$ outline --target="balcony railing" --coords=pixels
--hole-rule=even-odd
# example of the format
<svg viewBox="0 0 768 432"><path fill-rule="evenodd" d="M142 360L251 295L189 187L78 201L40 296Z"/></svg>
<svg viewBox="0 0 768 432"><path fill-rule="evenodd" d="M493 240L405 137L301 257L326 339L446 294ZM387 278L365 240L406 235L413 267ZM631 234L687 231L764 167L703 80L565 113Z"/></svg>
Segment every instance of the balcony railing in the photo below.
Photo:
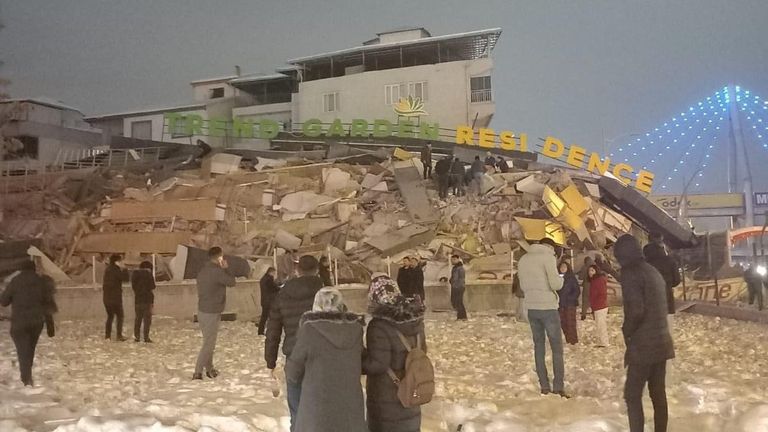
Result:
<svg viewBox="0 0 768 432"><path fill-rule="evenodd" d="M491 89L486 89L482 90L471 90L471 102L474 103L492 102L492 93Z"/></svg>

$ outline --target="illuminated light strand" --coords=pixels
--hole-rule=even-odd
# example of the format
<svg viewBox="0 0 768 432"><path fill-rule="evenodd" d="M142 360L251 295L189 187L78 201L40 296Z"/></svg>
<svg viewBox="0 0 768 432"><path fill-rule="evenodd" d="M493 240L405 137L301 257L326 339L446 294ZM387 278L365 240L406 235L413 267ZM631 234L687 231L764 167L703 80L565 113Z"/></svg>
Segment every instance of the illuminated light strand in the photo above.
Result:
<svg viewBox="0 0 768 432"><path fill-rule="evenodd" d="M696 146L698 141L702 140L704 134L709 131L716 140L720 128L720 121L714 126L706 126L701 129L694 139L692 139L691 143L684 151L681 155L679 160L672 165L671 170L668 170L662 178L661 189L666 190L669 182L679 173L682 174L680 171L680 165L684 164L686 155L690 156ZM711 152L714 147L714 143L712 143L708 146L702 146L702 156L698 165L696 166L701 166L702 171L698 175L698 177L702 177L705 169L708 165L708 161L711 156Z"/></svg>

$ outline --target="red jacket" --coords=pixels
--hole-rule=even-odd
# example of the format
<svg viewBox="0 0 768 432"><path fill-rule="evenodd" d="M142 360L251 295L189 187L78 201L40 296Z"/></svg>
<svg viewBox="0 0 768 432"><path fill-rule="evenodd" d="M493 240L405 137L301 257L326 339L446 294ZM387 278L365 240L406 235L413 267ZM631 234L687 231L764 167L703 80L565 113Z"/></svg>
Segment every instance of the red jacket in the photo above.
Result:
<svg viewBox="0 0 768 432"><path fill-rule="evenodd" d="M599 275L590 280L590 289L589 294L592 311L604 309L608 307L607 298L607 279L605 275Z"/></svg>

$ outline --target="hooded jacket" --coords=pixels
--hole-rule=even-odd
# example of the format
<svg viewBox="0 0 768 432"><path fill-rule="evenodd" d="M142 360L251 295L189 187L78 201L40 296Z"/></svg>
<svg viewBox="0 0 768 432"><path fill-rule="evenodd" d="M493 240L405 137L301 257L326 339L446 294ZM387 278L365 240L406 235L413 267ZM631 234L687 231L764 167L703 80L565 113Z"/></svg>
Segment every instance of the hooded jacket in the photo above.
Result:
<svg viewBox="0 0 768 432"><path fill-rule="evenodd" d="M579 305L579 299L581 292L580 284L572 270L570 270L563 274L563 285L559 295L559 305L561 308L568 307L575 307Z"/></svg>
<svg viewBox="0 0 768 432"><path fill-rule="evenodd" d="M56 305L54 299L54 286L51 278L39 275L33 270L23 270L11 280L0 296L0 306L12 306L11 317L11 328L41 324L56 311Z"/></svg>
<svg viewBox="0 0 768 432"><path fill-rule="evenodd" d="M520 260L518 264L518 273L521 288L524 292L525 304L529 310L557 310L559 306L558 291L563 287L563 278L560 277L553 248L543 244L532 244L529 250Z"/></svg>
<svg viewBox="0 0 768 432"><path fill-rule="evenodd" d="M290 279L281 289L271 306L267 325L265 345L265 360L269 369L274 369L276 365L281 337L284 330L285 334L282 351L286 357L290 357L292 351L295 344L300 319L304 313L312 309L315 295L323 286L321 279L316 275L311 275Z"/></svg>
<svg viewBox="0 0 768 432"><path fill-rule="evenodd" d="M131 282L134 293L135 304L154 304L154 296L153 292L156 287L155 281L151 270L145 269L135 270L132 274Z"/></svg>
<svg viewBox="0 0 768 432"><path fill-rule="evenodd" d="M621 266L620 280L624 307L624 320L622 330L627 348L625 359L625 363L648 364L658 363L674 357L674 347L668 326L665 282L660 273L652 266L645 261L638 241L632 235L623 235L617 241L614 247L614 254Z"/></svg>
<svg viewBox="0 0 768 432"><path fill-rule="evenodd" d="M366 336L367 354L363 362L364 373L368 376L366 385L368 422L369 432L417 432L421 430L421 407L404 408L397 396L397 387L387 373L390 368L400 377L405 367L407 352L397 333L398 330L407 338L412 347L417 344L417 335L421 342L421 347L426 353L427 347L423 319L423 311L415 302L411 309L402 310L383 305L376 307L372 314L373 318L369 323Z"/></svg>
<svg viewBox="0 0 768 432"><path fill-rule="evenodd" d="M644 247L643 251L646 261L659 271L665 281L667 298L668 314L675 314L674 287L680 284L681 280L679 269L674 259L667 254L662 244L650 243Z"/></svg>
<svg viewBox="0 0 768 432"><path fill-rule="evenodd" d="M286 364L286 379L292 382L301 383L301 396L295 428L295 432L337 432L341 431L358 432L367 432L364 410L364 401L360 378L362 371L363 339L363 317L351 313L307 312L302 317L294 348Z"/></svg>

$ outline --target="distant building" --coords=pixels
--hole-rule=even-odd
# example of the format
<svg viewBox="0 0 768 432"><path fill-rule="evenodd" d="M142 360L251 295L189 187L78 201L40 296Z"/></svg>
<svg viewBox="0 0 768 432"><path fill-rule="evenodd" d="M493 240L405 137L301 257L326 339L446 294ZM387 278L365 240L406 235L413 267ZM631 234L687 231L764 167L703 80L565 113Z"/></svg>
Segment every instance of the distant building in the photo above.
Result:
<svg viewBox="0 0 768 432"><path fill-rule="evenodd" d="M99 132L83 119L83 114L77 109L48 98L29 98L27 99L9 99L0 101L0 160L7 166L14 164L23 165L30 161L50 163L55 161L68 151L75 152L91 147L95 144L93 140L83 140L81 136L85 132L92 136Z"/></svg>
<svg viewBox="0 0 768 432"><path fill-rule="evenodd" d="M393 108L402 100L410 97L423 103L423 119L449 129L459 125L470 125L477 129L489 126L495 112L491 75L493 68L491 54L502 32L499 28L433 37L425 28L408 28L381 33L357 47L288 60L288 66L266 75L237 75L191 81L195 103L163 109L149 109L90 117L86 119L93 126L107 130L112 134L161 141L192 143L199 137L217 146L260 146L256 139L246 141L232 136L216 137L189 136L184 121L176 122L173 130L169 130L164 114L170 112L199 115L203 120L218 118L253 120L269 119L277 122L283 131L300 130L303 122L314 118L328 124L336 118L347 124L354 119L385 119L397 124L399 119Z"/></svg>

